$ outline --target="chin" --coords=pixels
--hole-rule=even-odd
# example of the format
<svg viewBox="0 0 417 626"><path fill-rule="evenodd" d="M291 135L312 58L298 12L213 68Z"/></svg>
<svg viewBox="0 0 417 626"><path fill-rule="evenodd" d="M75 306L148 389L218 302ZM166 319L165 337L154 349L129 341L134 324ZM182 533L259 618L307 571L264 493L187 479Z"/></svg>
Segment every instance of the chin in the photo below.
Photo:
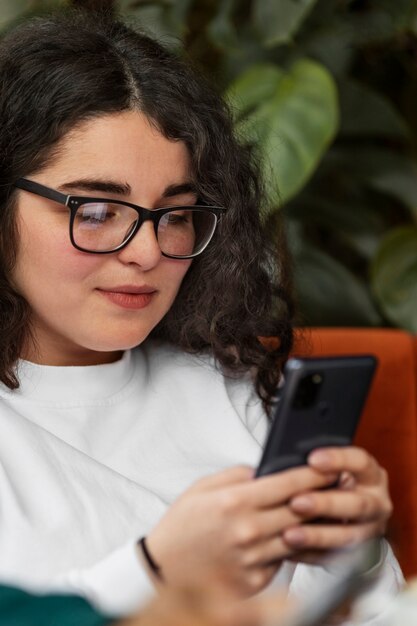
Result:
<svg viewBox="0 0 417 626"><path fill-rule="evenodd" d="M108 336L107 336L101 340L96 341L93 343L89 342L85 347L96 352L117 352L132 349L143 343L149 335L150 331L147 333L137 333L133 334L131 333L127 336L123 336L115 337L113 333L110 340Z"/></svg>

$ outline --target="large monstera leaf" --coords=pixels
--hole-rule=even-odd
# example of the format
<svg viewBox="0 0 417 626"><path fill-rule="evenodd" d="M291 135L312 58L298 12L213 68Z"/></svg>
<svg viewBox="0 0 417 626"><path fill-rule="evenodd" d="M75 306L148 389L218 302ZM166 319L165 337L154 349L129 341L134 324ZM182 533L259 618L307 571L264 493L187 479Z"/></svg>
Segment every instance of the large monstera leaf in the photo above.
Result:
<svg viewBox="0 0 417 626"><path fill-rule="evenodd" d="M417 332L417 227L413 226L396 228L388 234L383 241L374 259L371 270L372 286L375 295L382 310L391 323L415 333Z"/></svg>
<svg viewBox="0 0 417 626"><path fill-rule="evenodd" d="M255 0L253 3L253 18L256 26L265 44L270 47L277 45L290 42L293 38L304 20L315 4L317 0Z"/></svg>
<svg viewBox="0 0 417 626"><path fill-rule="evenodd" d="M271 209L289 200L302 188L313 173L336 133L338 128L338 100L335 82L327 70L319 64L311 60L303 59L297 61L286 71L273 64L262 64L251 67L234 82L228 90L226 95L236 115L236 128L238 134L244 142L256 144L264 165L264 176Z"/></svg>

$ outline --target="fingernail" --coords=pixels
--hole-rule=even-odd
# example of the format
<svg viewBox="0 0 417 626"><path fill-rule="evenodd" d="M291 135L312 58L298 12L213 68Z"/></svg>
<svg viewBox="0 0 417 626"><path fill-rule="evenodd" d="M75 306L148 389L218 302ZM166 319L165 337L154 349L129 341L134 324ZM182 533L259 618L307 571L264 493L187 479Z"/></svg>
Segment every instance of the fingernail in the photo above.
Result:
<svg viewBox="0 0 417 626"><path fill-rule="evenodd" d="M290 504L291 508L297 512L303 513L311 511L313 508L313 501L311 497L305 496L298 496L293 499Z"/></svg>
<svg viewBox="0 0 417 626"><path fill-rule="evenodd" d="M332 458L330 453L324 450L318 450L311 453L308 458L308 464L313 467L320 469L325 469L331 464Z"/></svg>
<svg viewBox="0 0 417 626"><path fill-rule="evenodd" d="M305 534L302 529L298 527L295 527L284 531L283 535L284 541L294 546L302 546L305 540Z"/></svg>

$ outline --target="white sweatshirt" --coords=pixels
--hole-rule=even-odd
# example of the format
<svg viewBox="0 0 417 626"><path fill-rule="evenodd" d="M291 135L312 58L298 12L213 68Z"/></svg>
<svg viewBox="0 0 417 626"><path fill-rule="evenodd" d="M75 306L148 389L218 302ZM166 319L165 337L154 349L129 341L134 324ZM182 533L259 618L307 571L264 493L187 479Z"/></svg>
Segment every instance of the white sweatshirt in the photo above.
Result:
<svg viewBox="0 0 417 626"><path fill-rule="evenodd" d="M268 424L260 402L248 380L225 378L209 356L189 356L174 348L148 343L133 351L127 351L119 362L96 366L64 367L41 366L23 361L19 364L20 389L12 391L0 384L0 579L35 591L66 590L84 595L100 609L111 614L129 613L142 605L155 591L137 557L135 545L138 538L149 532L176 498L199 478L237 464L257 465ZM303 594L310 590L312 577L325 587L330 573L321 568L283 563L277 578L277 583L290 585L295 593ZM387 598L394 596L403 580L392 552L388 549L377 587Z"/></svg>

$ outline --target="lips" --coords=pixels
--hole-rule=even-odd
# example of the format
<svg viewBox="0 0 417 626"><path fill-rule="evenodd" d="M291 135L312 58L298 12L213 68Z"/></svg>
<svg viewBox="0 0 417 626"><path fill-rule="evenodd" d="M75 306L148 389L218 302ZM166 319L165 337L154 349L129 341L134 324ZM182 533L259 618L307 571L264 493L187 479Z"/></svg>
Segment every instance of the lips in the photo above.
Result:
<svg viewBox="0 0 417 626"><path fill-rule="evenodd" d="M103 289L101 288L97 290L100 293L114 304L125 309L137 310L144 308L150 304L157 291L156 289L148 285L143 285L139 286L133 285L124 285Z"/></svg>
<svg viewBox="0 0 417 626"><path fill-rule="evenodd" d="M133 285L123 285L121 286L117 286L105 288L99 288L99 292L100 291L115 293L141 294L147 294L155 292L157 290L153 287L148 285L139 285L141 286Z"/></svg>

